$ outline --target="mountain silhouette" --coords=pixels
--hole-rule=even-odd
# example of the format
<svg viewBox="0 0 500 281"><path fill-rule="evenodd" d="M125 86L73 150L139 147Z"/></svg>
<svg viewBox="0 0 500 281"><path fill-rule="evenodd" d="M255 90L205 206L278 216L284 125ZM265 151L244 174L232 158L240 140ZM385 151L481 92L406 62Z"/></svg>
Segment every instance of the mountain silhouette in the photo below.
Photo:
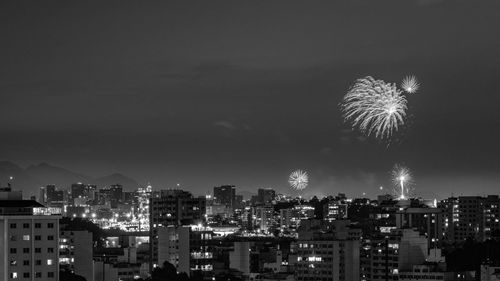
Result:
<svg viewBox="0 0 500 281"><path fill-rule="evenodd" d="M6 186L10 183L13 189L23 191L23 196L27 198L33 195L38 196L40 187L50 184L54 184L57 188L65 190L69 188L71 184L79 182L97 185L99 187L103 187L115 184L122 184L125 190L132 190L137 188L138 184L135 180L120 173L115 173L101 177L96 178L60 167L54 166L47 163L41 163L23 168L13 162L7 161L0 161L0 186Z"/></svg>

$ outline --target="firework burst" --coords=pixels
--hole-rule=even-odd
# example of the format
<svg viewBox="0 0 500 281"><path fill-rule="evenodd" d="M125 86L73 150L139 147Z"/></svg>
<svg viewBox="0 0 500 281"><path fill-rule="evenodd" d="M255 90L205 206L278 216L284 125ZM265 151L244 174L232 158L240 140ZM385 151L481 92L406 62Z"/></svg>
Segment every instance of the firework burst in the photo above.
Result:
<svg viewBox="0 0 500 281"><path fill-rule="evenodd" d="M394 191L395 197L400 200L404 200L409 198L411 191L412 191L413 179L411 172L408 168L400 165L395 165L392 171L392 180L394 184Z"/></svg>
<svg viewBox="0 0 500 281"><path fill-rule="evenodd" d="M420 86L420 85L415 75L409 75L404 78L401 83L401 88L407 93L411 94L415 93L419 90Z"/></svg>
<svg viewBox="0 0 500 281"><path fill-rule="evenodd" d="M302 190L306 188L308 184L308 176L307 172L300 170L296 170L291 173L288 181L291 187L292 188L296 190Z"/></svg>
<svg viewBox="0 0 500 281"><path fill-rule="evenodd" d="M377 80L369 76L364 78L358 79L345 96L341 105L345 122L351 122L353 128L359 128L361 132L369 136L374 134L376 138L384 139L388 138L403 125L406 115L407 105L407 101L402 91L397 88L395 84L387 83L382 80Z"/></svg>

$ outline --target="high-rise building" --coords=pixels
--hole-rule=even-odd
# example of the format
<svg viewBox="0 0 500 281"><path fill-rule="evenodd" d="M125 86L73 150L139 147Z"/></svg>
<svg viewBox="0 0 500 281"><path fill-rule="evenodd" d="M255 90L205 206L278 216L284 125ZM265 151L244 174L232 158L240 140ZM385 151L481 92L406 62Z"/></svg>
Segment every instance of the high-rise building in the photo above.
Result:
<svg viewBox="0 0 500 281"><path fill-rule="evenodd" d="M0 280L59 280L59 267L58 252L59 230L59 222L61 210L57 208L46 208L38 202L31 200L0 200L0 241L2 241L0 255Z"/></svg>
<svg viewBox="0 0 500 281"><path fill-rule="evenodd" d="M213 249L212 238L214 234L210 228L206 227L193 225L189 226L174 226L162 227L158 229L158 264L162 264L167 261L175 266L178 272L183 272L190 274L196 271L200 271L205 273L213 271Z"/></svg>
<svg viewBox="0 0 500 281"><path fill-rule="evenodd" d="M416 207L401 208L395 213L396 227L401 229L406 228L416 229L423 235L427 236L428 248L440 247L442 242L444 225L444 211L440 208L433 208L425 206Z"/></svg>
<svg viewBox="0 0 500 281"><path fill-rule="evenodd" d="M83 197L87 194L86 189L87 189L85 184L81 183L75 183L73 184L72 184L70 189L71 199L77 198L79 197Z"/></svg>
<svg viewBox="0 0 500 281"><path fill-rule="evenodd" d="M274 199L275 201L276 193L273 189L269 188L259 188L258 191L258 202L262 204L264 204L271 203Z"/></svg>
<svg viewBox="0 0 500 281"><path fill-rule="evenodd" d="M329 222L318 220L308 220L302 222L298 232L299 236L297 243L296 281L313 280L322 280L327 281L348 280L357 281L360 277L359 271L360 265L359 249L360 245L361 230L349 227L350 222L346 220Z"/></svg>
<svg viewBox="0 0 500 281"><path fill-rule="evenodd" d="M348 206L347 204L340 201L334 200L332 200L323 205L323 218L326 220L330 221L343 219L347 219L348 215Z"/></svg>
<svg viewBox="0 0 500 281"><path fill-rule="evenodd" d="M424 263L428 250L426 237L415 230L411 229L391 229L386 233L380 233L379 237L374 237L364 243L361 248L361 280L370 281L397 280L400 271L412 271L412 266Z"/></svg>
<svg viewBox="0 0 500 281"><path fill-rule="evenodd" d="M438 206L444 210L445 219L444 220L444 230L445 238L449 243L460 242L468 238L472 238L481 241L491 238L493 233L500 230L500 198L496 195L490 195L486 197L476 196L469 196L451 197L440 202Z"/></svg>
<svg viewBox="0 0 500 281"><path fill-rule="evenodd" d="M83 277L88 281L92 281L94 277L93 258L93 246L92 233L87 231L80 231L68 229L61 225L60 237L59 254L60 269L67 270Z"/></svg>
<svg viewBox="0 0 500 281"><path fill-rule="evenodd" d="M197 224L203 223L205 220L206 204L206 197L195 197L189 192L181 190L163 190L153 194L150 200L149 207L150 213L149 217L150 227L150 238L151 254L150 268L152 271L152 264L158 264L158 228L169 226L175 226Z"/></svg>
<svg viewBox="0 0 500 281"><path fill-rule="evenodd" d="M214 200L216 203L223 204L233 209L235 205L235 199L236 193L235 195L236 190L234 185L225 185L216 187L213 188L214 194Z"/></svg>
<svg viewBox="0 0 500 281"><path fill-rule="evenodd" d="M123 201L124 196L123 191L123 186L119 184L114 184L116 185L111 185L109 189L110 189L111 200L117 203L122 203Z"/></svg>

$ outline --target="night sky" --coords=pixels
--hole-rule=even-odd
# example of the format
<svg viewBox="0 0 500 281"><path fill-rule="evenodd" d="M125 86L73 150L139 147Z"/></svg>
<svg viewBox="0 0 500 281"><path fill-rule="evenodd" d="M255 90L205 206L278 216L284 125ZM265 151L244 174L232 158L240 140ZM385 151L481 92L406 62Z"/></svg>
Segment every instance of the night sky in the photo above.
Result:
<svg viewBox="0 0 500 281"><path fill-rule="evenodd" d="M395 163L404 163L414 172L417 195L431 198L465 194L497 194L500 186L500 35L500 1L439 1L435 0L391 1L197 1L128 2L38 1L1 1L0 10L0 159L13 161L23 166L44 162L94 176L120 172L142 183L150 181L155 188L173 187L178 183L197 194L208 192L214 185L233 184L240 190L254 191L260 187L271 187L289 193L287 179L290 171L300 168L310 172L310 185L306 194L323 195L344 192L350 196L377 195L381 185L390 190L390 171ZM363 136L343 123L338 104L355 79L368 75L398 84L407 74L416 74L422 85L420 92L409 97L409 125L398 134L390 145Z"/></svg>

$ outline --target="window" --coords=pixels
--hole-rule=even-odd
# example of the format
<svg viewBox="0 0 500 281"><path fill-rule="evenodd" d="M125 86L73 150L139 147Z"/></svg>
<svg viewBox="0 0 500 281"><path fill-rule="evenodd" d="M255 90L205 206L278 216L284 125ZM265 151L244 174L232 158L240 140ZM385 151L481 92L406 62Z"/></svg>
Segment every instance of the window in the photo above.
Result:
<svg viewBox="0 0 500 281"><path fill-rule="evenodd" d="M40 241L41 239L41 235L35 235L35 239L36 241Z"/></svg>
<svg viewBox="0 0 500 281"><path fill-rule="evenodd" d="M54 223L48 223L47 226L49 228L54 228Z"/></svg>
<svg viewBox="0 0 500 281"><path fill-rule="evenodd" d="M10 241L17 241L17 236L15 235L11 235L10 237Z"/></svg>
<svg viewBox="0 0 500 281"><path fill-rule="evenodd" d="M30 261L28 260L23 260L23 265L25 266L29 266L30 265Z"/></svg>
<svg viewBox="0 0 500 281"><path fill-rule="evenodd" d="M23 274L23 278L29 278L30 277L30 273L28 272L24 272Z"/></svg>
<svg viewBox="0 0 500 281"><path fill-rule="evenodd" d="M11 278L13 279L17 279L18 277L18 276L17 272L12 272L10 275Z"/></svg>
<svg viewBox="0 0 500 281"><path fill-rule="evenodd" d="M53 264L53 260L51 259L47 259L47 265L52 265Z"/></svg>
<svg viewBox="0 0 500 281"><path fill-rule="evenodd" d="M35 263L35 265L42 265L42 261L40 260L36 260Z"/></svg>
<svg viewBox="0 0 500 281"><path fill-rule="evenodd" d="M10 226L11 229L15 229L17 227L16 223L11 223Z"/></svg>
<svg viewBox="0 0 500 281"><path fill-rule="evenodd" d="M54 278L54 272L48 272L47 275L48 278Z"/></svg>
<svg viewBox="0 0 500 281"><path fill-rule="evenodd" d="M30 239L30 235L23 235L23 240L25 241L29 241Z"/></svg>
<svg viewBox="0 0 500 281"><path fill-rule="evenodd" d="M35 253L41 253L41 248L35 248Z"/></svg>
<svg viewBox="0 0 500 281"><path fill-rule="evenodd" d="M30 227L30 224L28 223L23 223L23 228L24 228L26 229Z"/></svg>
<svg viewBox="0 0 500 281"><path fill-rule="evenodd" d="M35 223L35 228L41 228L41 223Z"/></svg>
<svg viewBox="0 0 500 281"><path fill-rule="evenodd" d="M50 235L47 237L47 240L51 241L54 240L54 236Z"/></svg>
<svg viewBox="0 0 500 281"><path fill-rule="evenodd" d="M40 272L35 272L35 278L42 278L42 273Z"/></svg>
<svg viewBox="0 0 500 281"><path fill-rule="evenodd" d="M54 248L47 248L47 252L50 253L54 253Z"/></svg>
<svg viewBox="0 0 500 281"><path fill-rule="evenodd" d="M16 266L17 265L17 261L15 260L11 260L10 263L11 266Z"/></svg>
<svg viewBox="0 0 500 281"><path fill-rule="evenodd" d="M17 253L17 249L15 248L10 248L10 253L12 254L16 254Z"/></svg>
<svg viewBox="0 0 500 281"><path fill-rule="evenodd" d="M30 248L23 248L23 253L30 253Z"/></svg>

